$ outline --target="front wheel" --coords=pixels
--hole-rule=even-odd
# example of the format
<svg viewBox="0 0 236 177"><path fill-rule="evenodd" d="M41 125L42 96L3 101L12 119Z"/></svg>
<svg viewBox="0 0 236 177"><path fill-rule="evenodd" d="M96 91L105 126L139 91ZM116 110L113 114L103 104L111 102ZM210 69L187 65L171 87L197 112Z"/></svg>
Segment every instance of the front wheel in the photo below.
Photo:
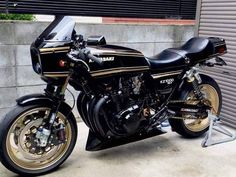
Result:
<svg viewBox="0 0 236 177"><path fill-rule="evenodd" d="M184 117L182 118L186 117L186 119L169 119L170 124L172 128L172 130L183 136L187 138L193 138L198 137L202 135L208 130L210 121L208 117L204 119L201 118L192 120L187 118L190 116L187 114L181 116ZM220 113L222 105L222 98L221 91L218 85L215 80L210 77L206 75L201 75L202 81L202 83L198 85L205 99L209 100L211 104L212 108L211 112L213 113L211 114L215 114L218 116ZM192 87L189 86L184 89L183 90L179 99L183 100L187 100L196 99L194 92Z"/></svg>
<svg viewBox="0 0 236 177"><path fill-rule="evenodd" d="M17 106L10 112L6 115L5 119L1 122L0 135L0 158L3 165L10 170L21 175L26 176L32 176L41 175L50 172L58 167L68 158L72 151L75 145L77 137L77 126L76 121L73 114L69 114L68 110L64 108L60 108L55 121L52 128L51 134L48 139L47 147L42 147L38 146L39 138L37 138L37 134L39 127L44 125L48 118L51 109L50 106L36 105L21 107L23 106Z"/></svg>

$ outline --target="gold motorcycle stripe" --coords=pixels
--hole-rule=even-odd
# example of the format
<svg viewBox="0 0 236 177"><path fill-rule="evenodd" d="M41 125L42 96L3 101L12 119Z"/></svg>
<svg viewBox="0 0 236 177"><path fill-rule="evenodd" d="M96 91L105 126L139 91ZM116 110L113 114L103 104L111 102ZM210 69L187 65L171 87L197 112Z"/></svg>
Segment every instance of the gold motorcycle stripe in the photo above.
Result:
<svg viewBox="0 0 236 177"><path fill-rule="evenodd" d="M67 53L69 51L67 50L63 50L61 51L47 52L41 53L41 55L49 54L58 53Z"/></svg>
<svg viewBox="0 0 236 177"><path fill-rule="evenodd" d="M168 72L156 74L150 75L154 78L152 79L158 79L164 77L170 76L173 75L177 75L181 73L182 71L183 70L178 70L176 71Z"/></svg>
<svg viewBox="0 0 236 177"><path fill-rule="evenodd" d="M67 77L69 73L70 72L45 72L44 71L43 76L50 77Z"/></svg>
<svg viewBox="0 0 236 177"><path fill-rule="evenodd" d="M70 48L71 47L59 47L55 48L45 48L39 49L39 50L41 54L46 53L52 53L61 51L65 51L68 52Z"/></svg>
<svg viewBox="0 0 236 177"><path fill-rule="evenodd" d="M90 74L94 77L102 76L106 75L115 74L126 72L144 71L150 70L149 69L149 67L148 66L144 66L142 67L125 67L113 68L109 69L101 70L90 72Z"/></svg>

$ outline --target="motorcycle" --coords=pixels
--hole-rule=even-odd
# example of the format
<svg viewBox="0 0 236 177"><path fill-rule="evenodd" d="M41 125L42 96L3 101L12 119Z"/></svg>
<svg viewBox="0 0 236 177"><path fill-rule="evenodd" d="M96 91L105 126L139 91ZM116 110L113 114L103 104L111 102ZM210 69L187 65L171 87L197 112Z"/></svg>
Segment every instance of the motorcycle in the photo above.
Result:
<svg viewBox="0 0 236 177"><path fill-rule="evenodd" d="M219 57L227 52L226 44L223 39L213 37L209 38L194 37L179 48L166 49L159 54L152 57L145 57L141 52L129 48L106 44L104 36L93 36L85 40L82 35L78 35L75 30L75 22L68 17L57 17L33 43L30 49L33 69L47 84L43 94L33 94L24 96L16 100L17 104L5 117L0 124L0 158L3 165L13 172L26 176L32 176L45 174L54 170L62 164L70 155L76 143L77 137L77 123L71 107L65 102L65 92L69 84L79 93L77 104L78 112L89 129L89 133L85 150L92 151L97 151L148 138L165 133L161 128L161 123L168 120L173 131L187 138L194 138L202 135L209 129L209 121L208 114L219 115L222 104L222 98L220 88L214 79L209 76L200 73L198 67L212 67L216 65L222 66L227 64Z"/></svg>

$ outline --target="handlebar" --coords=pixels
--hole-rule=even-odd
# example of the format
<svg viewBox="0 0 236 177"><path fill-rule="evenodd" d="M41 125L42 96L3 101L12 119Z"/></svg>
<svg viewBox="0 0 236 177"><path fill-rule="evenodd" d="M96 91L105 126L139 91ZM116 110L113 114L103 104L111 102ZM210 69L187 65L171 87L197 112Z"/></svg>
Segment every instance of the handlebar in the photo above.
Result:
<svg viewBox="0 0 236 177"><path fill-rule="evenodd" d="M103 65L103 61L99 58L91 54L90 50L87 48L86 47L86 41L84 39L83 35L75 35L75 47L79 50L75 50L76 56L84 61L90 62L88 61L91 60L96 63L100 65Z"/></svg>
<svg viewBox="0 0 236 177"><path fill-rule="evenodd" d="M81 50L86 57L91 60L95 62L100 65L104 64L103 63L103 62L100 58L96 57L89 52L91 51L86 48L85 48Z"/></svg>
<svg viewBox="0 0 236 177"><path fill-rule="evenodd" d="M76 62L79 61L81 61L81 58L84 62L88 59L89 60L91 60L100 65L103 65L103 61L99 58L95 56L90 53L90 50L89 50L85 48L84 49L80 49L80 50L75 52L75 55L79 57L77 58L70 53L66 55L70 58L70 59Z"/></svg>
<svg viewBox="0 0 236 177"><path fill-rule="evenodd" d="M90 59L100 65L103 65L103 62L100 58L96 57L95 56L91 54L87 54L88 59Z"/></svg>

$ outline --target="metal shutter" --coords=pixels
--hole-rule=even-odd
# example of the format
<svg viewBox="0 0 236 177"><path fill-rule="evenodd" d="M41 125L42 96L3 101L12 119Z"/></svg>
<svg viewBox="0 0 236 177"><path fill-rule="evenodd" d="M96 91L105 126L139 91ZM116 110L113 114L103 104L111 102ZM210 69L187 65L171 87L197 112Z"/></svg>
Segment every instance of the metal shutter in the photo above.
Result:
<svg viewBox="0 0 236 177"><path fill-rule="evenodd" d="M8 11L12 13L22 13L45 14L71 15L90 16L113 17L129 17L152 18L173 18L194 19L196 10L196 0L141 0L137 1L129 0L103 0L99 1L85 0L63 0L59 1L39 0L5 0L7 1L0 0L0 12L6 12L6 8L2 11L2 6L8 7Z"/></svg>
<svg viewBox="0 0 236 177"><path fill-rule="evenodd" d="M207 69L206 73L210 74L211 76L215 78L220 85L223 95L222 121L236 128L236 0L201 0L198 5L198 10L197 14L198 20L198 27L196 33L200 36L207 37L212 36L221 37L225 39L227 44L228 49L228 53L223 57L229 66L223 67L218 67Z"/></svg>
<svg viewBox="0 0 236 177"><path fill-rule="evenodd" d="M195 14L192 14L195 12L196 13L197 0L180 0L180 5L181 3L180 10L180 16L184 19L195 19Z"/></svg>

